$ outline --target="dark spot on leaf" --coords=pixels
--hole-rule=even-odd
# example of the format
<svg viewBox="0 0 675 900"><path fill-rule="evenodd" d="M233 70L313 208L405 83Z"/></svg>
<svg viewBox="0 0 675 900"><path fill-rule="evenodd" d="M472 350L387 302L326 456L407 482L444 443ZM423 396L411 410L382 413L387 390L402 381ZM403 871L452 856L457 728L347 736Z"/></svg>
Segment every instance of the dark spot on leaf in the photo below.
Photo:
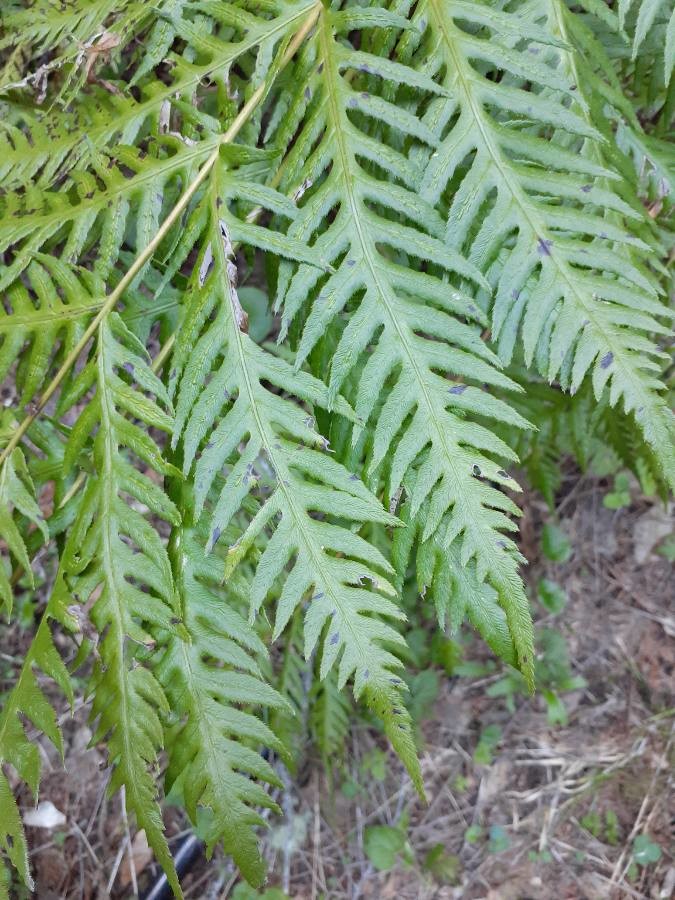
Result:
<svg viewBox="0 0 675 900"><path fill-rule="evenodd" d="M125 362L123 365L123 369L129 374L133 374L134 370L134 368L133 364L129 362Z"/></svg>
<svg viewBox="0 0 675 900"><path fill-rule="evenodd" d="M178 617L171 617L170 622L173 625L177 625L181 623L181 619Z"/></svg>
<svg viewBox="0 0 675 900"><path fill-rule="evenodd" d="M513 300L518 300L520 295L520 290L516 289L512 289L511 296Z"/></svg>
<svg viewBox="0 0 675 900"><path fill-rule="evenodd" d="M206 450L210 449L214 446L212 441L208 441L204 449Z"/></svg>
<svg viewBox="0 0 675 900"><path fill-rule="evenodd" d="M307 100L311 100L311 91L309 87L310 86L307 86L304 91L304 95Z"/></svg>
<svg viewBox="0 0 675 900"><path fill-rule="evenodd" d="M212 544L215 545L219 538L221 534L221 530L220 527L216 526L217 527L213 530L212 537Z"/></svg>
<svg viewBox="0 0 675 900"><path fill-rule="evenodd" d="M356 260L352 259L348 259L347 261L347 265L351 267L355 265L356 264Z"/></svg>
<svg viewBox="0 0 675 900"><path fill-rule="evenodd" d="M349 476L349 480L355 482L356 482L360 481L359 477L355 474L353 473Z"/></svg>
<svg viewBox="0 0 675 900"><path fill-rule="evenodd" d="M608 237L607 233L603 231L599 233L599 237L602 239L607 239Z"/></svg>
<svg viewBox="0 0 675 900"><path fill-rule="evenodd" d="M506 542L502 540L497 540L496 545L502 549L506 549L508 547L507 546Z"/></svg>
<svg viewBox="0 0 675 900"><path fill-rule="evenodd" d="M358 102L356 98L352 97L351 97L348 102L348 106L351 108L355 108L358 106Z"/></svg>
<svg viewBox="0 0 675 900"><path fill-rule="evenodd" d="M455 395L459 395L463 393L466 389L467 385L459 383L455 385L449 389L449 393Z"/></svg>
<svg viewBox="0 0 675 900"><path fill-rule="evenodd" d="M222 206L222 199L219 195L216 199L216 207L219 208Z"/></svg>
<svg viewBox="0 0 675 900"><path fill-rule="evenodd" d="M482 473L480 468L478 465L474 464L472 470L473 475L477 477L480 477Z"/></svg>
<svg viewBox="0 0 675 900"><path fill-rule="evenodd" d="M369 99L370 96L368 92L362 92L360 96L364 99Z"/></svg>
<svg viewBox="0 0 675 900"><path fill-rule="evenodd" d="M592 185L591 184L587 184L581 187L581 191L585 193L589 193L592 189Z"/></svg>
<svg viewBox="0 0 675 900"><path fill-rule="evenodd" d="M318 73L321 74L324 68L324 64L325 63L321 62L318 67L317 70Z"/></svg>
<svg viewBox="0 0 675 900"><path fill-rule="evenodd" d="M366 681L369 677L370 673L369 674L369 669L366 669L363 674L364 681L365 679Z"/></svg>
<svg viewBox="0 0 675 900"><path fill-rule="evenodd" d="M610 350L600 361L600 365L602 369L607 369L611 364L613 360L613 354Z"/></svg>
<svg viewBox="0 0 675 900"><path fill-rule="evenodd" d="M501 477L506 478L510 477L508 473L505 470L501 469L496 473Z"/></svg>
<svg viewBox="0 0 675 900"><path fill-rule="evenodd" d="M313 596L311 600L316 601L321 599L325 596L323 592L319 592Z"/></svg>
<svg viewBox="0 0 675 900"><path fill-rule="evenodd" d="M339 632L337 632L332 635L330 639L330 643L331 645L335 645L339 642L340 636L339 637Z"/></svg>
<svg viewBox="0 0 675 900"><path fill-rule="evenodd" d="M538 241L537 248L539 253L544 256L550 256L550 248L552 245L552 241L547 239L539 238Z"/></svg>

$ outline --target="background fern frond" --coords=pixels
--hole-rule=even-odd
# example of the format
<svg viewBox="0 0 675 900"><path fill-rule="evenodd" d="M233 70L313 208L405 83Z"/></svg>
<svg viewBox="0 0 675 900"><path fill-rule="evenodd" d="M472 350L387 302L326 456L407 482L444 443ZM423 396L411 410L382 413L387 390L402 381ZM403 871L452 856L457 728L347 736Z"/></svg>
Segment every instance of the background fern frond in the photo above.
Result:
<svg viewBox="0 0 675 900"><path fill-rule="evenodd" d="M12 261L6 266L0 281L0 287L8 287L29 264L37 252L50 252L70 264L83 263L92 246L96 246L97 254L94 272L106 281L118 259L124 241L127 222L133 209L135 227L129 238L130 248L139 254L157 233L162 211L172 206L180 192L191 180L217 144L216 138L188 148L175 139L167 138L162 141L163 152L153 158L131 147L115 147L115 156L91 149L92 172L71 172L69 188L54 192L34 190L6 195L3 199L3 223L0 227L0 248L5 251L11 247Z"/></svg>
<svg viewBox="0 0 675 900"><path fill-rule="evenodd" d="M265 646L238 613L227 604L227 596L217 588L222 579L223 561L216 555L203 552L206 535L178 528L172 537L173 566L178 574L177 585L184 613L183 622L187 636L172 636L156 669L177 723L168 729L167 746L169 757L167 784L174 792L179 789L193 822L201 827L209 852L220 839L248 882L258 885L264 881L265 867L259 852L254 827L265 823L254 808L261 805L277 810L260 783L280 785L277 774L256 748L262 746L283 754L283 745L266 724L251 710L260 707L274 710L285 705L282 697L262 679L256 657L266 655Z"/></svg>
<svg viewBox="0 0 675 900"><path fill-rule="evenodd" d="M6 64L0 76L0 90L16 87L21 75L26 77L21 84L34 84L40 92L45 90L42 82L49 73L84 55L85 48L92 48L106 33L109 26L116 39L115 46L122 47L148 15L142 4L131 0L76 0L65 7L53 0L36 0L26 8L24 3L15 3L10 0L3 12L4 35L0 40L0 50L11 50L10 65ZM36 61L47 53L53 56L48 65L41 67Z"/></svg>
<svg viewBox="0 0 675 900"><path fill-rule="evenodd" d="M313 740L328 765L332 767L344 754L346 741L349 731L353 709L348 695L339 689L335 675L331 671L323 681L315 683L312 693L310 712L310 725Z"/></svg>

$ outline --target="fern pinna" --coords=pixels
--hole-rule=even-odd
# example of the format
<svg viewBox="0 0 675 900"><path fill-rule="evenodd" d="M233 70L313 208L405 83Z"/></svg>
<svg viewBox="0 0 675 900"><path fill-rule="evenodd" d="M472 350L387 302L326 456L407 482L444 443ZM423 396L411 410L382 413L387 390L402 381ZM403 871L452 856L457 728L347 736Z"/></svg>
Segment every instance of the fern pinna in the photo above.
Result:
<svg viewBox="0 0 675 900"><path fill-rule="evenodd" d="M32 884L19 805L39 787L40 759L26 723L62 748L45 675L73 702L73 670L85 673L95 737L108 749L111 791L124 786L126 801L180 897L158 805L164 788L181 801L210 849L220 842L252 884L266 876L257 841L262 806L275 810L280 769L314 739L326 757L339 753L352 713L344 688L374 713L423 797L424 790L405 693L402 591L413 584L435 604L439 628L455 631L466 618L498 655L533 683L533 636L517 541L517 462L550 504L556 491L559 444L583 461L590 432L611 443L624 462L663 493L675 482L674 428L667 387L673 166L668 134L674 106L675 17L668 0L573 4L563 0L264 0L74 1L65 12L51 0L9 2L0 43L0 251L0 369L11 401L0 428L0 601L9 619L16 591L33 590L32 560L54 549L42 619L4 702L0 723L0 847L26 885ZM56 628L72 640L72 655L56 649Z"/></svg>

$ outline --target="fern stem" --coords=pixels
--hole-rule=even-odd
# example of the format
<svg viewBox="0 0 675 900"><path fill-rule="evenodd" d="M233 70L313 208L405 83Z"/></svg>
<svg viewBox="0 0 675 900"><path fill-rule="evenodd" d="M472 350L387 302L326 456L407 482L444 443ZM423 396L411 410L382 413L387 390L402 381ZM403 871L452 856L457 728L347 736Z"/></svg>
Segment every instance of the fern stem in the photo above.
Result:
<svg viewBox="0 0 675 900"><path fill-rule="evenodd" d="M267 79L253 92L204 164L159 228L155 236L138 256L106 300L76 345L68 355L35 406L22 422L0 454L0 466L4 464L32 424L41 413L62 382L101 322L116 305L124 292L154 253L170 229L175 223L199 188L203 184L219 157L221 146L234 140L255 109L264 98L270 86ZM288 64L315 25L322 7L318 1L306 20L289 43L281 58L277 67L273 67L273 79Z"/></svg>

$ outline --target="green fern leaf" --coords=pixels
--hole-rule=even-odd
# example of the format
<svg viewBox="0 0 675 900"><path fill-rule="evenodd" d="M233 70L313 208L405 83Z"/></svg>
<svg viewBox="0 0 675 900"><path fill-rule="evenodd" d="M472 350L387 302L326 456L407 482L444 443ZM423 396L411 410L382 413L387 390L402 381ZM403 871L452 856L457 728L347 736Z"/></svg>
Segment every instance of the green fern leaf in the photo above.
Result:
<svg viewBox="0 0 675 900"><path fill-rule="evenodd" d="M372 472L390 454L389 493L394 496L411 465L419 472L411 505L415 517L428 496L424 538L431 536L451 509L451 526L446 532L448 546L458 539L464 563L475 557L479 580L490 579L509 614L526 672L533 672L529 627L519 634L516 623L529 620L513 542L503 534L515 527L508 515L518 513L514 503L488 482L515 487L494 457L514 458L510 449L474 418L481 415L525 428L527 424L503 402L465 381L516 388L500 371L499 361L482 341L476 325L483 317L470 296L449 286L446 278L420 272L420 260L483 284L481 273L461 256L442 247L442 225L436 211L410 190L423 174L412 160L366 136L356 125L372 121L371 91L365 101L350 86L345 74L351 69L365 69L371 74L438 93L442 91L434 82L403 66L382 67L359 53L353 56L337 42L330 12L324 13L311 47L312 57L306 61L312 102L302 101L289 127L275 137L282 145L303 117L303 131L288 155L286 181L292 181L302 170L315 186L307 192L289 234L310 241L328 255L337 272L324 281L316 270L302 268L280 280L286 326L299 313L309 292L312 298L299 345L298 364L304 360L333 320L353 298L361 297L338 343L330 370L330 390L333 397L372 340L374 347L360 377L355 404L357 415L369 423L377 400L385 388L389 391L373 427ZM380 179L378 169L364 165L365 161L388 168L405 186ZM407 133L414 131L390 105L389 122ZM322 232L326 211L338 207L332 226ZM408 265L392 261L393 253L407 254ZM312 135L323 134L318 147L312 148ZM350 118L351 109L359 111L360 119Z"/></svg>
<svg viewBox="0 0 675 900"><path fill-rule="evenodd" d="M34 488L22 451L17 447L0 471L0 537L8 549L10 555L28 576L30 585L34 586L30 562L22 532L15 519L20 514L38 528L45 542L49 537L48 530L39 507L34 497ZM11 584L3 562L0 560L0 606L4 607L8 620L12 614L13 594Z"/></svg>
<svg viewBox="0 0 675 900"><path fill-rule="evenodd" d="M258 849L254 828L265 823L252 807L261 805L277 810L259 782L281 785L272 767L253 747L260 745L284 753L282 745L268 726L246 708L258 705L272 709L285 705L280 695L263 681L255 657L266 653L263 643L216 589L222 578L223 563L216 555L204 555L204 536L179 528L172 537L175 570L181 575L177 587L182 596L185 613L183 622L189 638L172 637L156 670L174 714L180 723L170 729L167 744L169 754L168 787L180 789L193 822L201 821L209 853L219 839L251 885L264 882L265 868ZM208 819L197 814L207 811Z"/></svg>
<svg viewBox="0 0 675 900"><path fill-rule="evenodd" d="M348 696L338 688L334 673L330 673L324 680L315 684L311 701L310 721L313 740L327 764L332 765L344 755L345 742L349 731L353 709Z"/></svg>
<svg viewBox="0 0 675 900"><path fill-rule="evenodd" d="M561 374L574 392L589 372L597 398L608 385L613 406L621 400L627 412L633 411L670 480L675 483L675 455L673 451L673 417L662 395L658 377L660 352L649 336L668 332L658 319L668 314L645 267L652 249L629 230L637 213L614 192L594 182L616 176L593 160L593 152L574 152L576 148L592 147L601 137L581 114L582 110L565 75L564 49L546 58L544 41L532 34L529 46L542 52L542 59L509 48L501 18L509 17L514 29L523 23L520 15L503 13L489 21L480 37L458 26L459 20L483 26L485 15L452 0L425 0L417 9L414 21L428 25L428 38L420 52L430 55L429 69L444 72L444 84L451 96L444 111L432 112L441 129L453 114L457 120L428 164L420 193L429 203L440 204L450 179L458 179L447 216L446 241L453 251L466 251L469 261L488 274L495 288L491 327L505 359L509 359L516 335L521 335L527 364L534 360L550 380ZM479 62L498 67L517 83L531 82L531 90L487 80L480 72ZM528 122L529 130L509 126L506 116ZM556 129L553 140L544 136L550 125Z"/></svg>
<svg viewBox="0 0 675 900"><path fill-rule="evenodd" d="M286 702L285 706L273 711L270 720L274 732L278 736L286 750L285 765L294 776L301 767L307 744L307 725L309 702L309 696L312 680L312 659L308 660L304 659L303 636L303 608L296 608L287 627L277 645L279 662L278 672L271 665L268 678ZM334 676L330 672L325 680Z"/></svg>
<svg viewBox="0 0 675 900"><path fill-rule="evenodd" d="M108 278L118 259L133 204L135 226L131 244L139 254L155 235L166 200L175 196L180 185L189 183L201 165L217 145L217 139L211 138L194 147L186 147L174 138L162 138L162 146L167 155L152 157L132 147L117 146L114 155L90 148L92 171L71 172L68 189L57 191L41 191L37 188L8 194L3 200L3 223L0 227L0 249L12 248L13 259L0 278L0 288L9 286L28 265L37 252L49 252L55 245L62 246L61 259L70 264L78 263L94 242L97 246L97 258L94 271L103 281Z"/></svg>
<svg viewBox="0 0 675 900"><path fill-rule="evenodd" d="M68 672L53 642L50 623L57 622L72 631L78 630L78 622L68 608L70 595L65 586L61 567L46 608L22 665L20 673L4 703L0 718L0 829L0 847L9 858L27 887L33 888L28 862L27 845L17 805L3 770L5 764L10 764L37 798L41 768L41 756L38 748L27 736L24 723L28 721L49 739L62 756L63 752L62 737L54 710L44 694L37 675L38 670L53 680L73 705L73 692Z"/></svg>
<svg viewBox="0 0 675 900"><path fill-rule="evenodd" d="M75 111L62 110L35 111L9 105L9 114L0 135L0 177L8 189L35 183L44 191L74 168L88 169L90 146L114 156L116 146L134 143L147 149L168 130L190 145L224 133L237 110L233 98L239 89L250 94L265 76L274 56L274 50L307 16L311 3L278 1L261 5L255 1L217 3L164 0L159 6L161 11L146 39L141 43L142 54L130 83L141 93L137 100L123 82L121 95L93 85L89 88L94 94L94 103L79 103ZM171 66L165 80L153 78L152 69L163 61ZM235 62L255 72L254 77L240 80L235 71ZM181 54L170 51L177 35L187 44ZM31 33L24 29L8 32L8 41ZM149 12L145 4L133 4L146 18ZM207 85L217 86L215 108L213 91Z"/></svg>
<svg viewBox="0 0 675 900"><path fill-rule="evenodd" d="M93 472L88 478L62 560L73 595L78 598L100 638L93 678L92 716L97 722L95 740L105 738L113 770L110 791L125 787L127 807L133 811L177 895L180 889L164 836L153 775L163 740L161 718L169 708L160 684L146 665L139 664L138 649L156 646L150 629L162 629L162 634L173 634L177 603L168 556L158 533L146 518L124 499L125 494L147 507L154 517L178 525L178 511L159 486L126 458L129 452L154 473L169 475L175 473L149 434L123 415L126 411L148 426L168 432L173 428L165 387L144 361L145 350L114 313L99 325L95 352L60 402L64 410L92 388L96 391L70 433L63 466L67 473L93 433Z"/></svg>
<svg viewBox="0 0 675 900"><path fill-rule="evenodd" d="M20 401L22 405L29 403L46 380L49 370L61 356L66 356L76 345L90 319L99 310L105 296L104 284L87 270L70 267L55 258L36 253L25 271L25 278L14 281L7 290L7 298L11 308L11 313L0 306L0 378L5 378L16 362L16 382L21 391Z"/></svg>
<svg viewBox="0 0 675 900"><path fill-rule="evenodd" d="M463 562L457 546L446 547L443 531L451 525L447 518L432 537L424 539L423 517L418 521L411 513L411 504L408 500L400 509L400 517L407 527L395 533L392 551L393 561L402 583L406 575L413 548L416 541L415 570L418 589L421 596L429 595L435 606L439 627L454 635L466 617L495 654L510 665L523 669L518 651L518 636L524 634L533 642L532 626L528 616L514 622L514 611L506 607L497 591L478 576L475 564ZM522 608L527 608L524 596Z"/></svg>
<svg viewBox="0 0 675 900"><path fill-rule="evenodd" d="M328 405L328 393L322 383L257 347L246 334L246 322L236 291L231 241L238 238L299 259L317 257L299 242L237 222L226 208L234 190L250 196L253 187L218 170L212 175L209 202L209 223L193 278L193 296L177 340L173 377L178 382L175 442L183 435L184 474L191 471L198 447L208 437L195 467L195 516L200 516L217 474L229 463L228 475L210 514L208 549L212 548L266 471L274 485L238 542L230 547L225 571L228 576L268 528L273 532L259 560L251 587L251 615L256 615L278 578L285 582L277 606L274 637L279 637L303 598L310 597L305 618L305 653L308 658L322 637L321 678L336 664L340 689L353 675L355 693L392 720L391 708L404 707L399 698L401 679L392 673L402 663L381 644L402 644L401 635L382 618L402 619L403 613L387 595L396 593L386 579L392 568L381 553L339 522L361 523L369 521L396 524L358 479L317 449L325 444L301 403ZM419 785L418 768L407 718L403 714L392 739ZM272 191L258 191L262 201L289 216L295 209ZM346 402L337 399L335 406L339 412L350 412ZM285 398L276 390L290 391L300 403Z"/></svg>

